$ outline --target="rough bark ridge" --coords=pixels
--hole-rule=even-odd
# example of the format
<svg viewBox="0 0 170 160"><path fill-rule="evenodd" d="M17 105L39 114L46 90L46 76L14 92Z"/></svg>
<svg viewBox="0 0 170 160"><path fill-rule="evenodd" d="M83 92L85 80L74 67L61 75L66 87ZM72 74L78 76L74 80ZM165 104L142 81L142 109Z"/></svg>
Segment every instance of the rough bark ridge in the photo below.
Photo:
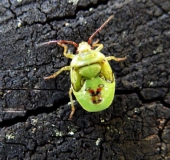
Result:
<svg viewBox="0 0 170 160"><path fill-rule="evenodd" d="M46 159L50 160L55 159L79 159L83 160L98 159L104 160L129 159L170 159L170 57L170 1L166 0L118 0L114 1L98 0L64 0L60 1L54 0L11 0L0 2L0 128L0 159L33 159ZM63 49L56 45L37 47L37 44L51 40L60 39L72 40L78 43L82 41L87 41L89 36L111 15L115 17L95 38L99 38L104 47L102 51L106 56L113 55L120 57L128 56L127 60L122 63L110 62L117 80L116 94L113 104L106 110L99 113L89 113L83 110L78 103L75 103L76 111L72 121L67 121L70 110L68 94L68 90L70 85L69 72L64 72L54 80L44 81L43 77L53 73L65 65L69 65L70 61L63 56ZM69 51L74 51L71 45Z"/></svg>

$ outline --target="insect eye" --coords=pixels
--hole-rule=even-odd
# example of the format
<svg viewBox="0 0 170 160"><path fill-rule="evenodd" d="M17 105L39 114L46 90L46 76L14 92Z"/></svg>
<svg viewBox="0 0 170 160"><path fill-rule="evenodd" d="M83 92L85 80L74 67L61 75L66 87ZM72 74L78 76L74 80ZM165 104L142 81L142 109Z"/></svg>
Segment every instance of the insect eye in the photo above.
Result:
<svg viewBox="0 0 170 160"><path fill-rule="evenodd" d="M103 86L104 88L104 84L99 84L98 87L102 88Z"/></svg>

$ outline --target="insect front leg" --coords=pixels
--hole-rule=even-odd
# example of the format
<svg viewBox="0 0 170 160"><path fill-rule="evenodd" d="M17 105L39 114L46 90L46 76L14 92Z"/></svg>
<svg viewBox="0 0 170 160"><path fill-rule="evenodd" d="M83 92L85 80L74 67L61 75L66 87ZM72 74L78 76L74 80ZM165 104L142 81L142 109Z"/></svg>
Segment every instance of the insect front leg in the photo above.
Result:
<svg viewBox="0 0 170 160"><path fill-rule="evenodd" d="M70 53L67 53L68 47L64 44L71 44L75 46L77 49L78 45L74 42L72 41L60 40L53 40L55 41L50 41L39 44L38 46L48 45L53 44L57 44L62 47L64 48L64 49L63 53L66 58L68 58L73 59L74 55Z"/></svg>
<svg viewBox="0 0 170 160"><path fill-rule="evenodd" d="M51 75L47 77L44 77L45 81L47 79L55 78L63 71L72 69L71 68L71 66L66 66L62 68L58 71Z"/></svg>
<svg viewBox="0 0 170 160"><path fill-rule="evenodd" d="M71 104L71 112L69 116L69 120L71 120L73 115L75 111L75 108L73 102L72 93L73 91L71 87L70 86L69 95L69 96Z"/></svg>
<svg viewBox="0 0 170 160"><path fill-rule="evenodd" d="M103 44L93 43L92 47L93 46L94 47L98 47L94 50L99 51L103 49Z"/></svg>
<svg viewBox="0 0 170 160"><path fill-rule="evenodd" d="M73 59L74 55L70 53L67 53L68 47L66 45L59 42L57 44L64 48L64 51L63 52L64 56L68 58Z"/></svg>

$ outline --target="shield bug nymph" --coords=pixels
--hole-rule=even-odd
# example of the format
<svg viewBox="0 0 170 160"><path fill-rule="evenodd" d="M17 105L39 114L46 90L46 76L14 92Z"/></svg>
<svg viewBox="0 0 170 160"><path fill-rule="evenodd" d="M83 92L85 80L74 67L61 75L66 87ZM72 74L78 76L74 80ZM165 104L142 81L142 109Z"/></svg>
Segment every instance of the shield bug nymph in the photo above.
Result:
<svg viewBox="0 0 170 160"><path fill-rule="evenodd" d="M98 41L92 43L92 40L97 33L114 17L110 16L90 37L87 42L82 42L78 44L72 41L64 40L56 40L43 43L40 45L53 44L57 44L65 49L63 53L66 58L72 59L71 64L62 68L58 71L50 76L43 78L45 79L49 79L57 77L62 71L69 70L70 72L71 86L69 91L69 95L71 104L71 111L69 118L70 120L75 112L75 108L73 103L72 92L73 92L76 98L83 108L87 111L92 112L96 112L101 111L109 107L112 102L114 98L115 90L115 79L112 70L108 61L113 60L117 62L124 61L126 57L121 58L117 58L113 56L109 56L107 57L99 51L103 49L103 44L98 43ZM66 44L71 44L75 46L77 50L76 54L68 53L68 48Z"/></svg>

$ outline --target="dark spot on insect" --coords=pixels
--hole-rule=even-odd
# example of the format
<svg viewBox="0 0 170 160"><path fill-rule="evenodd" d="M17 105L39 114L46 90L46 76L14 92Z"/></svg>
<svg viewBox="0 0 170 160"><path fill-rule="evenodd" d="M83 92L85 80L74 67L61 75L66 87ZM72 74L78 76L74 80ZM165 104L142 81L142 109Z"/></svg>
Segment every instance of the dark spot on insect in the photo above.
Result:
<svg viewBox="0 0 170 160"><path fill-rule="evenodd" d="M98 89L96 92L96 95L102 94L101 93Z"/></svg>
<svg viewBox="0 0 170 160"><path fill-rule="evenodd" d="M89 90L90 96L95 96L97 94L93 91L95 90Z"/></svg>
<svg viewBox="0 0 170 160"><path fill-rule="evenodd" d="M92 99L92 102L95 104L97 104L95 99Z"/></svg>
<svg viewBox="0 0 170 160"><path fill-rule="evenodd" d="M85 89L85 91L88 91L91 97L91 101L95 104L97 104L101 102L102 102L101 91L104 86L103 84L99 84L97 89L96 90L96 91L90 88L90 87Z"/></svg>

